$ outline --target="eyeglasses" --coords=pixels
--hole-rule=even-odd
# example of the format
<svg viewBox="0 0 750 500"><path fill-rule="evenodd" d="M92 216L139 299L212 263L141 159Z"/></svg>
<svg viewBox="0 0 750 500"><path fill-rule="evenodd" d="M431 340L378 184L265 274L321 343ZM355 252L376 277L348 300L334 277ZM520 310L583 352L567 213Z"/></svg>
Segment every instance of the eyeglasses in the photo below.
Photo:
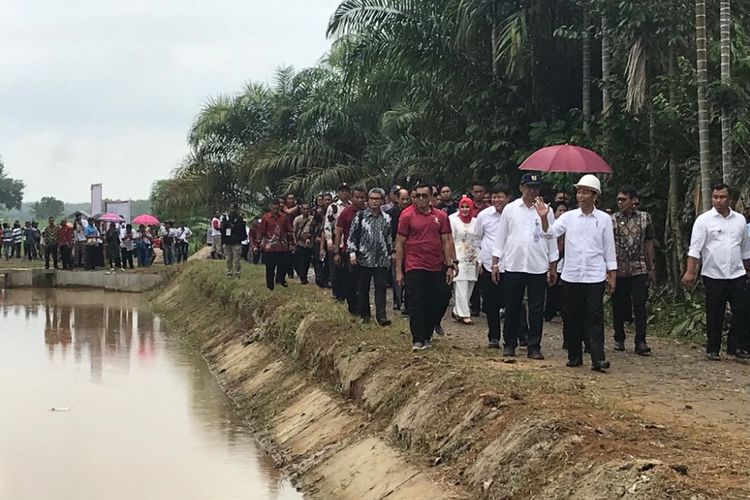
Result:
<svg viewBox="0 0 750 500"><path fill-rule="evenodd" d="M415 193L413 197L414 198L419 199L424 198L428 198L433 195L425 193Z"/></svg>

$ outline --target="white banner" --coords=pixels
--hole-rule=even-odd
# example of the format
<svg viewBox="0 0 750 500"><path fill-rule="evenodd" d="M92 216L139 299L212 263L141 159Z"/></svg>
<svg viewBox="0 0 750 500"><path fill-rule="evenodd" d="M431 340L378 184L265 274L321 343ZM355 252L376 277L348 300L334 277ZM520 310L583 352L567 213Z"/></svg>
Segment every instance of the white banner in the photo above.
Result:
<svg viewBox="0 0 750 500"><path fill-rule="evenodd" d="M91 184L91 215L103 214L102 197L102 183L98 184Z"/></svg>
<svg viewBox="0 0 750 500"><path fill-rule="evenodd" d="M106 201L106 213L114 213L120 215L124 218L126 223L131 223L131 201Z"/></svg>

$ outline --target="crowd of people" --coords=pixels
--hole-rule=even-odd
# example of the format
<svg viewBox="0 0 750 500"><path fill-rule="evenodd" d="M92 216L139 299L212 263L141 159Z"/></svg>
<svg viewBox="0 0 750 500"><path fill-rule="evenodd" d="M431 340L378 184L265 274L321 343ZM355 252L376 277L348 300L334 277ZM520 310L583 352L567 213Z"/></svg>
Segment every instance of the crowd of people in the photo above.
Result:
<svg viewBox="0 0 750 500"><path fill-rule="evenodd" d="M64 217L58 223L52 216L48 219L46 227L40 230L36 221L28 221L23 228L17 220L12 226L7 223L3 223L3 252L6 260L17 259L37 260L43 258L46 269L72 270L78 268L89 270L100 268L109 268L109 272L134 268L134 261L141 267L149 267L155 258L154 248L161 248L165 265L186 261L188 257L189 240L193 232L185 225L177 227L170 220L159 226L151 227L141 224L136 228L124 222L105 222L92 217L84 218L82 213L76 213L70 223Z"/></svg>
<svg viewBox="0 0 750 500"><path fill-rule="evenodd" d="M396 185L389 192L342 184L334 195L321 193L313 203L298 203L294 195L271 201L268 212L247 227L234 205L229 216L213 218L215 252L226 254L228 275L239 276L239 258L265 265L267 288L286 287L296 272L301 284L308 284L311 266L317 286L331 289L333 298L366 323L371 321L370 291L374 289L375 321L382 326L390 325L386 304L387 289L391 287L393 310L409 317L413 351L431 348L434 337L446 334L441 323L453 298L451 317L461 325L472 325L482 311L486 317L489 349L502 349L503 356L513 357L522 345L529 359L541 360L544 323L560 314L568 367L582 366L584 353L590 354L592 370L603 371L611 366L605 355L604 320L604 294L611 294L615 351L626 351L626 324L634 324L633 353L647 357L652 352L647 342L647 306L649 287L655 283L655 234L650 214L639 209L639 192L630 185L617 189L617 211L611 214L600 209L602 188L598 177L585 174L575 186L575 197L563 191L545 191L546 199L540 195L543 184L540 174L528 173L521 178L519 198L510 186L473 182L469 193L455 198L451 187L420 183L410 190ZM684 283L689 286L695 281L699 262L705 286L708 332L707 359L718 359L726 302L732 306L733 318L727 353L741 359L749 358L750 297L745 269L750 269L750 240L746 220L729 207L729 188L721 184L714 187L713 209L699 217L695 224Z"/></svg>

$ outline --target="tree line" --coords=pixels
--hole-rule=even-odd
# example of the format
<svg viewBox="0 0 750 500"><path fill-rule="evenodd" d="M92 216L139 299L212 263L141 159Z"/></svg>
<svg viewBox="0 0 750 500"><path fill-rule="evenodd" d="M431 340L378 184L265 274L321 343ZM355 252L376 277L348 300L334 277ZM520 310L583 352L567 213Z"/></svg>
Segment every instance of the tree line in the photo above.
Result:
<svg viewBox="0 0 750 500"><path fill-rule="evenodd" d="M703 0L616 1L610 0L343 0L331 17L326 31L334 45L321 64L306 69L280 68L271 84L252 82L235 94L212 97L198 113L188 133L189 153L170 178L153 185L152 202L156 213L174 218L202 215L236 201L258 208L269 198L289 191L308 198L344 182L386 186L427 178L462 190L474 178L515 183L520 177L517 167L528 154L545 145L568 142L596 149L611 163L615 173L605 181L605 203L613 204L608 194L625 182L639 187L643 207L652 214L660 235L662 275L675 284L681 274L691 220L710 203L710 183L723 179L747 192L750 149L750 10L748 4ZM545 178L559 187L569 187L575 179L559 174Z"/></svg>

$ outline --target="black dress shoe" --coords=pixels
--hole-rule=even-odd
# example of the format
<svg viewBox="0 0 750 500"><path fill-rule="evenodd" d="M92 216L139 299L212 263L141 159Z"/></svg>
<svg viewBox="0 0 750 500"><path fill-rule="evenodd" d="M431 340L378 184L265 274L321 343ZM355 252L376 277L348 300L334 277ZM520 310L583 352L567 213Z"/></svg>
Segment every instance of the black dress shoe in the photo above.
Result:
<svg viewBox="0 0 750 500"><path fill-rule="evenodd" d="M514 357L515 355L515 348L509 346L505 346L503 350L503 356L508 357Z"/></svg>
<svg viewBox="0 0 750 500"><path fill-rule="evenodd" d="M705 356L707 360L712 361L719 361L722 359L721 358L718 352L707 352Z"/></svg>
<svg viewBox="0 0 750 500"><path fill-rule="evenodd" d="M614 347L613 347L615 351L625 351L625 345L624 341L615 341L614 343Z"/></svg>
<svg viewBox="0 0 750 500"><path fill-rule="evenodd" d="M472 317L479 317L480 315L480 311L478 310L471 310L470 313Z"/></svg>
<svg viewBox="0 0 750 500"><path fill-rule="evenodd" d="M285 288L288 288L288 284L285 280L284 282L279 283L279 285Z"/></svg>
<svg viewBox="0 0 750 500"><path fill-rule="evenodd" d="M489 341L488 344L488 348L491 349L499 349L500 347L499 341Z"/></svg>
<svg viewBox="0 0 750 500"><path fill-rule="evenodd" d="M583 365L583 362L581 357L578 357L574 358L570 358L566 364L567 367L572 367L570 368L578 367Z"/></svg>
<svg viewBox="0 0 750 500"><path fill-rule="evenodd" d="M532 349L528 351L527 356L528 358L536 360L544 360L545 358L544 356L539 349Z"/></svg>
<svg viewBox="0 0 750 500"><path fill-rule="evenodd" d="M391 321L386 319L386 320L379 321L377 322L379 326L384 327L390 326L392 323Z"/></svg>
<svg viewBox="0 0 750 500"><path fill-rule="evenodd" d="M371 320L370 317L364 317L360 319L360 323L364 325L369 324Z"/></svg>
<svg viewBox="0 0 750 500"><path fill-rule="evenodd" d="M639 355L646 356L650 355L651 351L651 348L644 342L636 344L634 352Z"/></svg>
<svg viewBox="0 0 750 500"><path fill-rule="evenodd" d="M599 361L593 361L592 364L592 370L601 372L602 371L610 368L610 362L607 360L601 360Z"/></svg>
<svg viewBox="0 0 750 500"><path fill-rule="evenodd" d="M739 349L735 351L734 356L738 359L750 359L750 352L746 351L746 350Z"/></svg>

